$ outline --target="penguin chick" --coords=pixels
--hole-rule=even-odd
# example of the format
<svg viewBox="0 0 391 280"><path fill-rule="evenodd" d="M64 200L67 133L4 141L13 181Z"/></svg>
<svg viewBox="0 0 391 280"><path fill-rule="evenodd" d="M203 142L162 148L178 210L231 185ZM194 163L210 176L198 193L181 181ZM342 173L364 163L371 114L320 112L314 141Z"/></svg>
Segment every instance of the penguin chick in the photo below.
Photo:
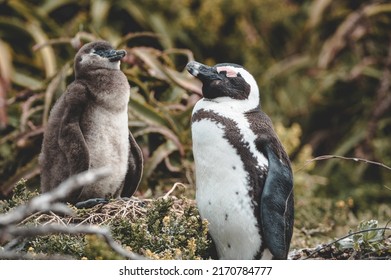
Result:
<svg viewBox="0 0 391 280"><path fill-rule="evenodd" d="M202 82L203 98L196 103L192 113L192 135L196 182L196 201L201 217L209 221L209 233L213 239L219 259L287 259L293 228L293 177L289 159L273 128L270 118L261 110L258 85L252 75L241 66L234 64L218 64L212 67L193 61L188 63L187 70Z"/></svg>
<svg viewBox="0 0 391 280"><path fill-rule="evenodd" d="M141 150L130 132L128 126L128 102L130 94L130 87L126 77L120 69L120 59L126 55L126 50L115 50L108 42L102 41L85 44L77 53L74 60L75 79L57 101L51 110L43 141L42 149L39 160L41 167L41 192L48 192L72 175L91 169L107 166L113 170L111 175L93 184L84 186L80 190L69 195L64 201L74 203L97 198L97 202L121 196L131 197L137 189L142 174L143 160Z"/></svg>

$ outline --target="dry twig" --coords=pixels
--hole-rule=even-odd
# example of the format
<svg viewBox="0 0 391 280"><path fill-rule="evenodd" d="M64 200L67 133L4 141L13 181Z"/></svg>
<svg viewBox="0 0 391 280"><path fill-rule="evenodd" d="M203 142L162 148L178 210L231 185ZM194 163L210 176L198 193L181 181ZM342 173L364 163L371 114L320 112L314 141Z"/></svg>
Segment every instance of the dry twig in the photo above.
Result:
<svg viewBox="0 0 391 280"><path fill-rule="evenodd" d="M29 202L14 209L6 214L0 216L0 228L13 224L17 224L27 217L37 212L47 212L51 211L69 215L72 215L71 211L65 204L56 202L65 198L73 191L84 185L87 185L97 181L109 175L111 171L106 168L99 168L101 169L90 170L71 177L62 183L56 188L49 192L40 195L34 198Z"/></svg>
<svg viewBox="0 0 391 280"><path fill-rule="evenodd" d="M8 229L7 233L11 235L16 236L19 238L24 237L33 237L43 235L57 234L61 233L66 234L93 234L98 235L103 237L108 245L118 254L129 259L146 259L139 255L126 250L115 241L112 237L109 230L95 225L68 225L50 224L45 226L21 227L13 226ZM0 259L2 256L0 252Z"/></svg>
<svg viewBox="0 0 391 280"><path fill-rule="evenodd" d="M50 192L42 194L30 200L27 204L19 206L5 214L0 216L0 240L11 240L7 243L11 245L22 238L62 233L63 234L95 234L103 237L106 242L115 252L124 257L130 259L144 259L142 256L128 251L121 247L112 237L109 230L95 225L77 225L69 224L69 221L65 222L52 212L54 212L72 216L73 212L66 204L56 202L68 196L68 194L84 185L93 183L109 175L112 171L107 168L99 168L101 169L90 170L71 177ZM22 226L19 224L40 212L46 212L51 213L51 220L44 225L32 226ZM28 253L24 254L10 251L13 246L4 245L4 250L0 252L0 258L5 259L15 258L16 259L27 259L36 257ZM56 220L58 224L52 222ZM54 256L54 258L59 258L59 256ZM65 256L61 258L69 258Z"/></svg>
<svg viewBox="0 0 391 280"><path fill-rule="evenodd" d="M347 157L335 155L323 155L309 160L305 162L305 164L301 167L298 169L294 171L297 172L301 170L309 164L316 161L326 160L331 159L335 159L352 160L356 162L363 162L368 164L372 164L380 166L389 170L391 170L391 167L388 166L382 163L377 162L365 159L352 157Z"/></svg>
<svg viewBox="0 0 391 280"><path fill-rule="evenodd" d="M305 260L310 258L322 250L333 245L342 240L354 235L367 232L374 231L378 231L383 230L383 234L384 234L386 230L391 230L391 227L382 227L380 228L375 228L362 230L350 233L329 243L322 246L314 251L303 260Z"/></svg>

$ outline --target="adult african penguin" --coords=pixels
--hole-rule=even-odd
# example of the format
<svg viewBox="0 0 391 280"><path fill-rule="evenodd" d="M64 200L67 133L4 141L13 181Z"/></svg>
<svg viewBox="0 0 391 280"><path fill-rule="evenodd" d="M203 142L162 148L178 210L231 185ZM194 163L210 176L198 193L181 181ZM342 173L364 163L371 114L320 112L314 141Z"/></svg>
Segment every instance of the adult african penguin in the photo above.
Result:
<svg viewBox="0 0 391 280"><path fill-rule="evenodd" d="M107 41L96 41L84 45L77 53L74 60L75 79L68 87L52 108L44 135L42 150L39 158L41 167L41 192L48 192L72 175L91 169L106 166L112 168L112 174L94 184L83 186L81 190L73 193L66 198L66 202L75 203L90 200L99 202L103 199L115 198L121 195L129 198L136 191L142 174L143 160L141 150L130 132L128 126L128 104L130 93L130 88L127 78L120 69L120 59L126 55L126 50L115 50Z"/></svg>
<svg viewBox="0 0 391 280"><path fill-rule="evenodd" d="M192 135L196 182L196 199L201 217L209 221L209 233L213 239L219 259L287 259L293 228L293 177L289 158L275 132L270 119L260 108L259 89L253 76L240 65L224 63L211 67L192 61L187 64L187 70L202 82L203 98L196 103L192 113Z"/></svg>

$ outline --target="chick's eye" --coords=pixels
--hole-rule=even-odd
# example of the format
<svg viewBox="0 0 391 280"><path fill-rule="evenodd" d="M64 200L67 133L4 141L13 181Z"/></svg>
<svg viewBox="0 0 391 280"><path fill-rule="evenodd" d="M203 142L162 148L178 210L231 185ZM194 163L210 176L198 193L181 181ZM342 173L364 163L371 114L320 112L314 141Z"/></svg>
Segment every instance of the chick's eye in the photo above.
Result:
<svg viewBox="0 0 391 280"><path fill-rule="evenodd" d="M222 71L218 73L221 74L225 76L227 76L227 71Z"/></svg>

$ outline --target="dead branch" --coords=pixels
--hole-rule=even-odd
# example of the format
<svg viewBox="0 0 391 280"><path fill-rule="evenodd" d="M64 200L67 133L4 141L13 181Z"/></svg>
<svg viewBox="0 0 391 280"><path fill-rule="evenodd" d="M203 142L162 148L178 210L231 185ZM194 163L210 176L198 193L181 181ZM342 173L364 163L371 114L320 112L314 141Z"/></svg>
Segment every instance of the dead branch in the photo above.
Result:
<svg viewBox="0 0 391 280"><path fill-rule="evenodd" d="M34 198L24 205L19 206L7 213L0 216L0 228L19 223L24 219L34 213L42 211L44 212L53 211L68 215L72 215L72 211L64 204L57 203L57 201L65 198L73 191L84 185L87 185L95 182L109 175L111 171L108 168L104 167L93 170L89 170L71 177L66 180L57 187L51 191L40 195Z"/></svg>
<svg viewBox="0 0 391 280"><path fill-rule="evenodd" d="M53 224L49 224L44 226L12 226L7 228L5 234L19 238L33 237L38 236L44 235L59 234L91 234L98 235L104 238L105 242L117 253L125 258L135 260L146 259L140 255L131 252L126 250L111 237L110 231L106 228L101 227L94 225L67 225ZM2 252L0 252L0 258L2 258Z"/></svg>
<svg viewBox="0 0 391 280"><path fill-rule="evenodd" d="M335 240L329 243L322 246L314 251L304 259L304 260L308 259L316 254L322 250L333 245L342 240L354 235L367 232L374 231L378 231L382 230L383 231L383 235L385 235L385 231L390 230L391 230L391 227L380 227L382 228L377 228L361 230L359 231L353 232Z"/></svg>
<svg viewBox="0 0 391 280"><path fill-rule="evenodd" d="M82 186L93 183L109 175L112 171L108 168L104 167L97 169L87 171L76 175L69 178L58 186L58 187L47 193L42 194L32 199L26 204L17 207L6 214L0 216L0 239L5 240L10 240L7 244L12 244L23 238L54 234L93 234L102 236L107 244L118 254L128 259L144 259L142 256L128 251L121 247L112 237L109 230L95 225L52 224L37 226L20 226L19 223L30 216L38 212L54 212L69 215L73 214L72 210L64 204L58 201L68 196L68 194ZM27 253L23 254L8 250L12 247L6 245L0 255L1 259L13 259L46 258L43 256L37 256ZM66 256L53 256L53 258L69 258Z"/></svg>
<svg viewBox="0 0 391 280"><path fill-rule="evenodd" d="M307 166L309 164L313 162L318 161L332 159L336 159L351 160L357 162L363 162L368 164L372 164L380 166L389 170L391 170L391 167L388 166L382 163L377 162L361 158L349 157L340 156L336 155L323 155L309 160L305 162L305 164L301 167L298 169L294 171L297 172L301 170Z"/></svg>
<svg viewBox="0 0 391 280"><path fill-rule="evenodd" d="M0 259L3 260L74 260L74 257L66 255L57 255L59 254L49 256L44 254L38 254L24 253L8 251L0 251Z"/></svg>

